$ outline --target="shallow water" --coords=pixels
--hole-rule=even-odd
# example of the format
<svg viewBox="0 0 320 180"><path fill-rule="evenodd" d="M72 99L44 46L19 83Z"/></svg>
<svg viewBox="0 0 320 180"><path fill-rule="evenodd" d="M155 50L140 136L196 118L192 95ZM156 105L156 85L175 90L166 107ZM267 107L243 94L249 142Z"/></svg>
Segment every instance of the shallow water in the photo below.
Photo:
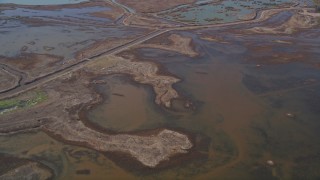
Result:
<svg viewBox="0 0 320 180"><path fill-rule="evenodd" d="M103 11L109 11L112 9L107 7L92 6L94 7L76 8L63 8L59 10L38 10L22 8L18 8L10 10L5 10L1 12L3 16L10 17L14 17L21 18L26 17L33 18L37 18L41 19L48 18L63 20L66 20L74 22L82 22L99 23L97 22L104 23L110 23L113 21L107 18L103 18L95 17L91 15L90 14Z"/></svg>
<svg viewBox="0 0 320 180"><path fill-rule="evenodd" d="M316 30L311 30L296 36L295 40L302 44L294 46L274 42L277 40L288 40L288 37L265 35L234 37L232 33L223 33L224 38L233 46L232 51L220 51L225 47L225 43L209 42L201 40L192 33L182 33L195 38L196 43L204 54L195 60L175 53L145 48L138 51L142 57L161 63L171 72L184 80L175 86L182 96L192 100L197 104L197 109L194 113L186 112L170 112L175 117L165 125L169 127L177 127L185 129L191 132L201 132L210 138L210 144L208 148L204 148L201 152L208 156L204 159L192 161L168 170L161 171L156 176L144 175L143 178L165 178L174 177L183 179L188 178L210 179L214 177L219 178L229 178L256 179L262 177L266 179L278 178L290 179L294 177L307 177L314 178L320 176L313 168L319 169L318 163L320 146L318 139L320 124L318 120L320 110L319 99L319 88L320 74L318 69L309 64L307 60L298 63L276 64L263 65L259 68L254 65L260 61L249 62L245 61L254 46L264 47L272 43L274 52L281 50L289 55L293 52L310 53L310 62L319 61L317 40L302 38ZM271 167L265 163L269 160L275 161L276 165ZM248 75L257 78L253 81L249 79L246 83ZM205 32L217 35L215 31ZM293 117L285 115L292 112ZM301 48L308 44L309 48ZM260 91L254 90L260 86ZM254 52L259 56L259 51Z"/></svg>
<svg viewBox="0 0 320 180"><path fill-rule="evenodd" d="M35 53L44 54L48 53L59 56L63 56L67 59L73 57L74 53L88 46L98 40L102 40L101 37L110 38L110 39L124 36L130 32L130 37L134 31L128 29L122 28L104 28L86 27L82 28L75 26L50 26L30 27L20 24L19 27L15 27L1 28L6 33L1 33L0 36L1 40L0 44L3 48L2 47L0 51L0 55L9 57L13 57L19 55L22 51L20 51L24 46L28 48L22 52L28 53ZM50 47L49 50L44 47Z"/></svg>
<svg viewBox="0 0 320 180"><path fill-rule="evenodd" d="M79 179L86 179L91 178L95 179L108 178L133 178L133 176L126 173L111 161L107 159L104 155L92 150L76 146L69 145L59 142L42 132L31 132L29 133L22 133L17 135L5 136L0 136L0 140L1 144L0 153L24 159L40 162L53 170L54 175L54 179L68 179L72 178ZM80 174L76 172L80 170L89 170L90 174ZM33 143L29 143L31 139Z"/></svg>
<svg viewBox="0 0 320 180"><path fill-rule="evenodd" d="M52 25L32 26L24 25L17 21L9 21L0 28L1 33L0 36L0 44L2 47L0 51L0 55L10 57L18 56L22 53L28 53L51 54L64 57L66 59L73 58L74 54L80 50L92 44L97 41L101 41L106 39L125 38L132 38L141 35L145 32L136 28L116 27L102 27L67 25Z"/></svg>
<svg viewBox="0 0 320 180"><path fill-rule="evenodd" d="M156 122L160 123L164 121L165 117L160 112L156 112L157 106L154 105L153 100L153 96L151 96L152 91L150 87L144 86L139 86L134 84L132 80L128 77L122 76L113 76L109 77L103 78L107 83L103 84L97 86L98 91L104 95L105 101L101 104L88 113L88 117L90 121L104 128L118 132L134 131L134 130L150 128L147 124L152 124Z"/></svg>
<svg viewBox="0 0 320 180"><path fill-rule="evenodd" d="M53 169L57 175L58 179L100 179L104 178L135 179L254 179L318 179L319 175L320 146L318 138L320 125L319 119L320 111L320 68L314 65L320 62L319 29L315 28L291 36L269 35L240 35L236 30L240 28L249 28L257 24L251 24L234 27L234 32L222 28L201 30L192 32L175 32L194 38L195 48L201 53L200 57L192 58L176 53L161 50L145 48L137 50L142 58L159 63L165 69L183 80L174 86L182 97L192 101L196 106L195 111L182 110L177 112L166 110L154 104L154 95L150 86L137 85L126 76L101 77L107 82L96 86L97 91L105 97L105 101L93 108L87 115L89 121L111 130L124 132L163 127L182 129L193 134L200 139L202 138L207 141L195 148L201 156L181 163L167 169L151 171L138 171L131 167L118 165L99 153L88 149L64 144L54 140L42 132L7 136L0 136L0 152L20 157L39 161ZM291 13L283 13L261 24L267 24L283 21L289 18ZM282 62L276 61L291 55L296 52L302 55L293 62ZM205 41L199 37L204 34L219 37L222 41ZM77 174L77 170L89 170L90 174L85 175ZM175 101L173 107L180 110L181 101ZM267 160L271 160L275 163L274 167L267 165ZM292 44L282 43L278 42L291 42ZM123 165L131 162L122 162ZM14 27L15 23L9 24Z"/></svg>
<svg viewBox="0 0 320 180"><path fill-rule="evenodd" d="M53 0L55 1L49 0L0 0L0 4L4 4L11 3L15 4L30 5L49 5L66 4L74 4L87 1L88 0Z"/></svg>
<svg viewBox="0 0 320 180"><path fill-rule="evenodd" d="M0 30L0 45L3 47L0 51L0 56L13 57L18 56L23 53L27 53L50 54L64 57L66 60L74 57L75 53L96 42L111 39L124 39L137 37L145 33L144 29L120 26L116 27L107 27L113 24L113 20L107 18L94 16L93 13L112 11L112 9L108 7L104 7L92 6L94 7L74 8L64 8L57 10L39 10L23 8L16 8L1 11ZM31 19L31 23L27 21ZM38 21L40 23L32 23ZM110 48L113 47L111 43Z"/></svg>
<svg viewBox="0 0 320 180"><path fill-rule="evenodd" d="M247 15L254 13L257 9L266 9L278 6L287 3L292 3L292 0L279 0L273 1L269 0L265 1L243 1L225 0L218 3L209 3L206 1L197 1L196 6L190 5L184 5L159 13L159 15L170 20L188 23L199 24L206 24L225 23L238 21L243 18ZM308 1L307 4L311 4L313 3Z"/></svg>
<svg viewBox="0 0 320 180"><path fill-rule="evenodd" d="M117 0L111 0L112 2L120 6L130 13L135 13L135 10L129 7L124 5L117 2Z"/></svg>

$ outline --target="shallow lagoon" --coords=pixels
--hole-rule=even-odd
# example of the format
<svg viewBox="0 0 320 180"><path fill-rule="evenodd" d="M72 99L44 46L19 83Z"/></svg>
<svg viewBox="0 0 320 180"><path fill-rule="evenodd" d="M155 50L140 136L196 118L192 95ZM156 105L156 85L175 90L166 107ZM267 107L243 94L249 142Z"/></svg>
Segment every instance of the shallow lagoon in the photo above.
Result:
<svg viewBox="0 0 320 180"><path fill-rule="evenodd" d="M2 15L8 17L27 18L37 18L41 19L46 18L50 18L55 19L59 18L59 20L67 20L75 22L85 22L98 23L96 22L105 23L110 23L113 21L107 18L97 17L90 15L91 13L95 13L103 11L109 11L112 9L108 7L104 7L94 6L96 7L75 8L63 8L59 10L38 10L22 8L18 8L10 10L5 10L1 12Z"/></svg>
<svg viewBox="0 0 320 180"><path fill-rule="evenodd" d="M186 162L181 165L157 171L152 174L123 169L97 152L57 142L42 133L18 135L0 138L2 146L0 152L40 161L54 169L58 177L67 179L74 178L92 179L96 178L167 179L174 177L178 179L198 178L203 179L221 178L244 179L291 179L295 176L299 179L316 179L319 175L320 144L318 139L320 124L318 120L320 109L319 85L306 86L308 82L320 81L319 69L313 66L312 62L319 63L319 36L313 37L319 33L319 29L309 30L297 35L293 38L289 36L265 35L250 35L238 36L223 29L207 30L181 34L195 38L196 48L200 51L202 56L194 59L175 53L152 49L145 49L139 50L140 55L149 60L161 63L169 72L184 80L175 86L182 96L195 102L197 109L193 112L178 112L164 111L159 107L153 104L153 95L149 88L141 86L134 86L130 81L112 77L107 82L111 88L106 85L101 85L98 90L112 97L94 108L89 114L89 120L113 130L128 131L162 127L181 128L189 132L202 134L208 138L208 143L198 149L205 157ZM264 64L259 68L255 65L260 63L259 59L266 56L271 59L270 55L279 51L287 53L298 52L309 54L307 61L296 62L285 64ZM207 34L221 37L224 42L211 42L200 39L201 34ZM75 172L80 169L90 169L92 173L88 175L80 175ZM271 44L273 48L262 51L255 51L253 47L267 47ZM277 40L292 41L294 45L277 43ZM265 163L269 160L274 160L275 166L270 167ZM294 117L285 116L288 112L293 113ZM30 139L34 140L32 144L28 143ZM140 107L132 108L137 103ZM256 55L249 59L251 53ZM130 113L123 115L121 111ZM273 22L272 18L267 23ZM148 113L144 110L155 112Z"/></svg>
<svg viewBox="0 0 320 180"><path fill-rule="evenodd" d="M294 40L286 36L268 35L246 35L238 37L223 30L204 30L196 33L203 34L221 35L225 43L204 41L193 33L182 33L195 39L198 49L201 49L202 56L195 59L167 51L145 48L138 50L140 56L151 61L159 62L171 72L184 80L175 86L182 96L192 100L197 104L196 112L169 112L172 118L167 118L166 126L182 128L192 132L203 133L211 140L208 147L201 149L201 153L205 154L206 158L185 163L170 170L163 170L151 178L167 178L172 177L209 179L213 177L237 179L257 179L262 177L266 179L287 179L308 177L313 178L319 177L319 173L312 168L319 168L318 164L320 145L318 140L320 124L318 120L320 109L319 100L319 87L320 75L319 70L310 63L319 61L319 57L317 40L307 36L309 34L319 33L319 30L313 29L295 36L296 46L279 43L275 40ZM247 57L252 53L254 47L268 47L271 43L273 47L269 55L280 50L289 54L295 52L306 53L310 55L308 60L283 64L264 64L258 67L259 59L252 61L247 61ZM277 165L271 166L267 165L267 160L272 160ZM264 52L255 51L256 55L268 56ZM227 51L223 49L232 46L232 51ZM247 78L248 76L256 77L255 81ZM295 115L290 117L286 114L291 113ZM259 92L254 88L260 87ZM150 176L144 174L145 178ZM103 106L99 106L100 111Z"/></svg>
<svg viewBox="0 0 320 180"><path fill-rule="evenodd" d="M242 1L228 0L224 0L224 1L216 3L209 2L205 1L199 1L194 5L184 5L159 13L159 15L170 20L186 23L197 24L206 24L225 23L238 21L243 18L247 19L245 16L252 14L254 14L256 10L261 9L266 9L275 7L284 4L289 3L287 4L292 4L292 0L279 0L273 1L269 0L265 1ZM308 0L307 4L311 4Z"/></svg>
<svg viewBox="0 0 320 180"><path fill-rule="evenodd" d="M73 58L74 54L78 51L101 39L101 37L108 38L112 39L113 38L123 37L127 35L133 36L140 34L139 32L134 29L120 28L110 28L82 27L67 25L69 26L49 26L31 27L23 25L22 26L19 22L16 27L14 23L12 23L12 26L8 24L8 26L0 29L1 32L0 37L1 41L0 44L3 48L2 47L0 51L0 55L5 56L12 57L17 56L22 53L35 53L44 54L49 53L54 55L61 56L65 57L66 59ZM24 47L28 48L22 52L23 51L19 51ZM49 51L46 47L52 48ZM13 32L12 29L16 29Z"/></svg>

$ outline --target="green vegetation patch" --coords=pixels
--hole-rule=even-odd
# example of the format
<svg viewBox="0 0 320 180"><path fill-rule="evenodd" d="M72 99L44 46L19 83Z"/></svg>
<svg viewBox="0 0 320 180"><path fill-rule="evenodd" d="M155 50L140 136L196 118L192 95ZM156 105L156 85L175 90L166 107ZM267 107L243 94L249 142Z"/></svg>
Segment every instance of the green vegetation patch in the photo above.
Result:
<svg viewBox="0 0 320 180"><path fill-rule="evenodd" d="M47 95L45 92L41 91L37 91L33 93L31 93L29 94L24 97L17 97L9 99L4 100L0 100L0 115L16 110L16 109L25 108L31 107L46 100L47 99Z"/></svg>

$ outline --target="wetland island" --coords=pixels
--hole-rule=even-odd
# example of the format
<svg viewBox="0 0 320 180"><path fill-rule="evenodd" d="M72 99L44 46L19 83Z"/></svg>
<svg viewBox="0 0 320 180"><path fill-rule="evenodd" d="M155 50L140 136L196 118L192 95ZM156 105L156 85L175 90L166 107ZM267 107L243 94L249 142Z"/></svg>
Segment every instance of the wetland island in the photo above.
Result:
<svg viewBox="0 0 320 180"><path fill-rule="evenodd" d="M320 120L320 0L172 0L40 0L0 0L0 179L206 179L320 179Z"/></svg>

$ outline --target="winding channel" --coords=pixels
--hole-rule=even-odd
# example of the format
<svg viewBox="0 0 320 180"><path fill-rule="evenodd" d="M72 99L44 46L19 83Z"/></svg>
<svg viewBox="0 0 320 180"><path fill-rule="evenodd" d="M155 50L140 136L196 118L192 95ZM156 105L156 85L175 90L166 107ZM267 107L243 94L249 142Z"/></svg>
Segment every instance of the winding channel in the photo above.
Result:
<svg viewBox="0 0 320 180"><path fill-rule="evenodd" d="M0 91L0 94L3 93L9 92L23 85L23 83L24 85L27 78L27 74L23 72L17 70L9 66L4 64L0 64L0 68L6 72L16 77L17 77L18 81L17 79L16 85L7 89Z"/></svg>

